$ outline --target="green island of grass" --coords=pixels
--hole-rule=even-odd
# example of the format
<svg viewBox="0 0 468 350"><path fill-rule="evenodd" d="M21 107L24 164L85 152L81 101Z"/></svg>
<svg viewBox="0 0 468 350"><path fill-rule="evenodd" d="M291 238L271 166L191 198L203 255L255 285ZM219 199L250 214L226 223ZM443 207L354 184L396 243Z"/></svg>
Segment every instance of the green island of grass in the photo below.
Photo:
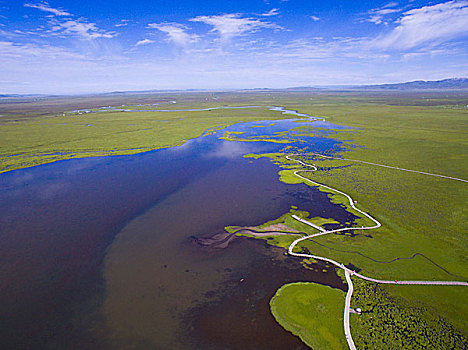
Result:
<svg viewBox="0 0 468 350"><path fill-rule="evenodd" d="M266 142L279 143L288 143L292 142L286 139L280 139L268 137L246 138L242 138L235 135L240 135L245 133L243 132L230 132L226 131L220 138L220 139L228 141L250 142L257 142L262 141Z"/></svg>
<svg viewBox="0 0 468 350"><path fill-rule="evenodd" d="M343 306L345 297L345 293L340 290L318 284L310 283L293 283L282 286L271 300L270 305L271 311L277 322L287 330L300 337L303 342L315 350L339 350L346 349L347 345L344 334L343 327Z"/></svg>

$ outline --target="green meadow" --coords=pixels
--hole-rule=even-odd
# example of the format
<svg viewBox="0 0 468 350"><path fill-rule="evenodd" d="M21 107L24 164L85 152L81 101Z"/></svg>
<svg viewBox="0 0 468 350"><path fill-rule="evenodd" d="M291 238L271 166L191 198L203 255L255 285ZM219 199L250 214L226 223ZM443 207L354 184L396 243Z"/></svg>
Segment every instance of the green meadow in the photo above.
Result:
<svg viewBox="0 0 468 350"><path fill-rule="evenodd" d="M15 117L4 118L0 124L0 172L52 162L65 159L114 155L132 154L179 145L206 132L223 128L238 122L280 118L280 114L263 108L253 108L240 111L230 109L196 112L128 112L110 111L95 113L66 113L48 114L19 119ZM186 104L177 108L192 108L195 106ZM169 107L164 105L161 109Z"/></svg>
<svg viewBox="0 0 468 350"><path fill-rule="evenodd" d="M301 175L345 192L358 202L358 206L382 222L382 228L366 232L371 235L327 235L302 243L297 249L306 249L314 254L357 266L363 274L381 279L448 280L468 281L466 250L468 245L466 224L468 217L468 184L461 182L341 160L331 160L311 155L296 157L318 167L319 171ZM455 177L468 179L468 144L467 131L468 111L459 100L429 99L379 99L351 96L322 97L285 103L287 108L297 109L301 112L324 117L332 123L353 127L352 129L336 130L327 136L343 141L342 149L337 149L337 156ZM376 295L385 295L395 305L390 314L386 308L373 307L369 316L376 322L404 323L406 330L394 339L394 331L386 327L374 327L371 334L365 327L372 327L371 322L360 322L360 316L352 316L351 327L359 336L357 342L364 348L381 348L392 342L391 348L407 348L404 338L418 337L414 348L423 348L430 337L420 329L433 327L432 336L444 336L449 343L430 341L434 348L461 348L460 344L466 344L468 332L468 288L451 286L379 286ZM303 182L292 174L294 170L303 169L300 165L277 155L266 155L283 168L279 173L281 181L293 184ZM376 298L359 286L355 289L354 306L360 307L360 302L372 304ZM268 238L269 243L287 247L294 237ZM330 200L347 207L345 197L330 193ZM306 134L315 132L312 124L299 127L298 131ZM410 323L420 316L425 315L412 334ZM365 219L358 219L354 226L366 225ZM311 233L311 228L303 231Z"/></svg>
<svg viewBox="0 0 468 350"><path fill-rule="evenodd" d="M468 217L468 185L462 182L338 160L321 160L317 158L313 160L318 167L333 168L305 176L344 191L358 201L358 206L382 221L382 228L372 231L372 239L361 236L351 237L321 237L316 240L321 246L311 243L309 248L319 255L323 254L346 263L350 262L362 269L365 274L391 279L450 280L468 280L468 261L466 254L468 239L466 224ZM330 122L351 126L359 129L338 132L332 136L345 141L347 152L339 153L344 157L468 179L468 142L466 126L468 110L457 105L446 105L440 100L441 105L427 106L402 106L379 103L345 106L310 106L305 112L330 114ZM450 322L466 336L468 332L468 308L466 303L468 290L462 287L446 287L384 286L383 289L406 305L423 305L434 315L439 315ZM357 251L382 262L387 262L397 258L409 258L418 253L413 259L400 260L390 263L376 263L357 254L341 252L336 250Z"/></svg>
<svg viewBox="0 0 468 350"><path fill-rule="evenodd" d="M361 315L350 313L352 335L358 349L379 349L383 348L390 349L466 349L466 337L461 332L448 322L444 314L433 312L433 309L425 307L420 303L412 303L377 284L359 279L353 278L354 287L358 292L354 294L351 303L351 307L359 307L362 311ZM415 286L407 286L414 291L418 290Z"/></svg>
<svg viewBox="0 0 468 350"><path fill-rule="evenodd" d="M343 309L342 304L344 303L345 295L343 291L326 286L310 283L293 283L282 286L271 300L270 305L272 313L276 320L280 324L286 329L301 338L301 340L313 349L320 350L341 350L347 348L343 327Z"/></svg>

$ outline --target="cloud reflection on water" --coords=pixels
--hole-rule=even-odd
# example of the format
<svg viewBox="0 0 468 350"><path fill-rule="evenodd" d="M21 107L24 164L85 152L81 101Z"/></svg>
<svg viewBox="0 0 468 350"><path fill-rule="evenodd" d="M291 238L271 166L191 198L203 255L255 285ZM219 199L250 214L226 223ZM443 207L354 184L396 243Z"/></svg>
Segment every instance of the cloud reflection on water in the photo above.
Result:
<svg viewBox="0 0 468 350"><path fill-rule="evenodd" d="M224 158L233 159L231 158L241 157L246 154L250 153L250 147L244 143L240 142L232 141L225 141L220 143L214 150L210 152L203 155L208 158Z"/></svg>

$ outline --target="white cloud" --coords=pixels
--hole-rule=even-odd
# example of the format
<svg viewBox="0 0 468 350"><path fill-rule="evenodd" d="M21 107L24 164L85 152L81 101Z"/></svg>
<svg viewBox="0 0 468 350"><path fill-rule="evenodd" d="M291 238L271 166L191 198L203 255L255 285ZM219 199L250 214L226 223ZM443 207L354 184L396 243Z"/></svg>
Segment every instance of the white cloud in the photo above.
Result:
<svg viewBox="0 0 468 350"><path fill-rule="evenodd" d="M385 5L381 7L383 8L388 8L395 7L399 5L397 2L390 2Z"/></svg>
<svg viewBox="0 0 468 350"><path fill-rule="evenodd" d="M381 24L383 22L382 20L382 16L377 15L373 15L366 21L377 24Z"/></svg>
<svg viewBox="0 0 468 350"><path fill-rule="evenodd" d="M113 37L116 33L108 31L84 18L62 16L43 12L45 27L37 27L30 40L28 31L22 27L20 32L5 36L0 45L0 92L17 93L75 93L153 89L282 87L304 85L363 84L421 79L428 80L451 76L466 76L468 71L468 50L458 41L441 42L437 45L419 45L409 50L386 50L410 43L409 29L420 29L430 33L414 37L431 43L453 37L444 33L448 24L438 19L449 5L453 8L450 21L457 23L462 20L460 13L468 0L446 2L436 15L433 5L398 14L401 18L379 38L375 32L366 37L321 37L302 39L292 36L285 40L273 35L248 35L266 29L281 29L274 22L274 16L231 14L194 17L193 29L178 23L151 23L146 28L154 28L147 35L134 38L132 48L123 48L117 40L71 42L70 37L91 39ZM177 50L151 50L156 34L183 47L184 55ZM385 22L394 17L398 4L391 3L374 10ZM421 18L429 13L435 18L437 31ZM208 35L199 33L206 23L205 32L212 30ZM399 38L389 41L394 32L399 33ZM230 42L220 49L219 41ZM114 24L128 23L124 20L111 24L115 31ZM67 40L56 40L51 36L67 38ZM142 55L146 48L152 55ZM195 45L190 44L203 39L207 39ZM242 40L229 41L239 36ZM309 25L313 26L310 12ZM137 22L131 22L136 28ZM419 22L413 23L419 17Z"/></svg>
<svg viewBox="0 0 468 350"><path fill-rule="evenodd" d="M195 34L190 34L185 31L189 28L178 23L172 23L167 22L163 23L149 23L148 28L156 29L165 33L168 35L168 40L180 46L186 46L191 43L195 42L200 38Z"/></svg>
<svg viewBox="0 0 468 350"><path fill-rule="evenodd" d="M379 8L371 9L371 10L367 12L370 17L364 20L364 21L373 23L378 24L383 24L381 23L387 24L387 23L384 19L385 16L396 13L401 12L401 9L395 8L391 8L398 5L399 4L395 2L391 2Z"/></svg>
<svg viewBox="0 0 468 350"><path fill-rule="evenodd" d="M242 143L234 142L222 142L216 149L204 155L204 157L209 158L226 158L230 159L237 158L249 152L249 147Z"/></svg>
<svg viewBox="0 0 468 350"><path fill-rule="evenodd" d="M213 26L212 32L216 32L220 35L221 41L226 42L232 39L233 37L242 35L245 33L252 33L264 28L277 29L281 29L283 28L273 23L260 20L255 18L243 17L239 14L223 14L225 15L200 16L190 19L190 21L204 23Z"/></svg>
<svg viewBox="0 0 468 350"><path fill-rule="evenodd" d="M120 22L114 25L116 27L120 27L127 26L129 23L129 21L125 19L122 19Z"/></svg>
<svg viewBox="0 0 468 350"><path fill-rule="evenodd" d="M83 59L84 56L74 53L68 51L64 49L58 47L47 45L40 46L33 44L22 44L16 43L9 41L0 41L0 53L1 51L0 59L4 60L11 59L15 60L20 58L24 63L29 59L34 59L39 58L47 60L56 59L58 58L63 60L66 59Z"/></svg>
<svg viewBox="0 0 468 350"><path fill-rule="evenodd" d="M310 16L310 18L314 21L319 21L320 19L320 18L314 15Z"/></svg>
<svg viewBox="0 0 468 350"><path fill-rule="evenodd" d="M30 33L33 34L39 34L46 35L50 34L62 36L76 36L87 40L91 40L99 38L112 38L116 36L115 32L106 31L98 28L96 24L88 21L84 18L72 19L73 15L70 13L62 9L53 8L46 2L40 2L36 4L28 3L24 4L25 7L38 9L42 11L51 13L56 16L61 17L65 16L70 18L58 18L51 15L47 15L49 25L51 26L49 30L45 30L42 28L38 28L37 33ZM127 21L123 19L117 26L126 25Z"/></svg>
<svg viewBox="0 0 468 350"><path fill-rule="evenodd" d="M448 2L430 6L426 6L405 12L401 18L397 21L398 25L394 30L387 35L376 39L373 43L375 47L395 49L410 49L429 42L433 45L459 37L468 36L468 1L450 1Z"/></svg>
<svg viewBox="0 0 468 350"><path fill-rule="evenodd" d="M449 55L450 60L449 64L439 64L437 70L432 69L435 63L425 56L409 59L403 66L400 61L376 56L361 47L366 42L360 42L353 38L341 38L331 42L321 39L309 41L296 41L286 45L282 43L262 44L246 52L231 52L220 59L218 52L202 52L174 57L168 57L161 53L156 52L150 57L143 55L137 50L130 56L123 57L119 56L97 57L87 51L80 55L70 49L34 44L17 44L10 42L0 42L0 93L86 93L93 92L135 90L204 88L208 89L303 86L309 85L356 84L367 84L421 79L430 80L453 76L467 76L468 70L466 50L462 49L462 54Z"/></svg>
<svg viewBox="0 0 468 350"><path fill-rule="evenodd" d="M137 46L151 44L155 42L154 40L149 39L145 38L145 39L139 41L134 45Z"/></svg>
<svg viewBox="0 0 468 350"><path fill-rule="evenodd" d="M438 55L443 55L447 56L449 55L460 54L457 50L451 49L444 48L440 49L423 49L418 51L407 53L403 55L402 56L403 61L409 61L409 60L422 58L431 57Z"/></svg>
<svg viewBox="0 0 468 350"><path fill-rule="evenodd" d="M84 39L91 40L99 38L112 38L116 36L116 32L110 32L99 29L96 24L91 22L87 22L84 18L81 18L77 20L54 21L50 21L52 25L51 32L56 33L60 35L70 35L77 36Z"/></svg>
<svg viewBox="0 0 468 350"><path fill-rule="evenodd" d="M326 41L321 38L317 38L310 40L294 40L287 44L269 49L269 55L276 58L284 63L301 61L326 62L334 62L342 64L352 63L354 61L364 60L367 62L383 62L389 58L388 54L368 50L367 45L367 40L364 38L335 38L331 41Z"/></svg>
<svg viewBox="0 0 468 350"><path fill-rule="evenodd" d="M272 8L271 10L267 12L262 14L261 16L268 17L275 16L279 15L279 9L277 8Z"/></svg>
<svg viewBox="0 0 468 350"><path fill-rule="evenodd" d="M39 2L41 3L34 4L28 3L24 4L24 7L26 7L38 9L45 12L49 12L52 13L57 16L71 16L71 14L61 9L51 8L47 2Z"/></svg>

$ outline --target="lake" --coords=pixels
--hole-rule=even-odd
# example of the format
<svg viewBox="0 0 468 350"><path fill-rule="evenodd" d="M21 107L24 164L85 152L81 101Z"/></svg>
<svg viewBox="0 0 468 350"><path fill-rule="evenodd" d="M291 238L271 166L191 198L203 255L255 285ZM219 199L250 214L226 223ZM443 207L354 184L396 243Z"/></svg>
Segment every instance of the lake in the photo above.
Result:
<svg viewBox="0 0 468 350"><path fill-rule="evenodd" d="M341 149L341 143L330 138L301 136L293 131L288 134L289 143L223 141L218 138L226 131L245 133L238 137L260 137L283 138L282 133L307 123L286 120L240 123L217 132L191 140L181 146L134 155L75 159L0 174L0 324L0 342L4 348L192 349L238 349L305 348L300 341L277 325L269 312L268 301L281 284L294 281L312 281L346 289L333 269L322 273L322 265L315 271L303 269L299 260L285 256L283 250L266 245L264 241L244 238L235 239L225 250L206 249L194 243L193 237L208 236L222 232L227 225L257 225L278 217L294 206L318 216L324 215L345 221L351 217L342 207L331 204L326 194L305 185L287 185L278 180L279 167L266 159L252 160L241 156L250 153L278 152L289 146L288 153L300 150L333 154ZM320 128L335 128L330 124L320 121Z"/></svg>

